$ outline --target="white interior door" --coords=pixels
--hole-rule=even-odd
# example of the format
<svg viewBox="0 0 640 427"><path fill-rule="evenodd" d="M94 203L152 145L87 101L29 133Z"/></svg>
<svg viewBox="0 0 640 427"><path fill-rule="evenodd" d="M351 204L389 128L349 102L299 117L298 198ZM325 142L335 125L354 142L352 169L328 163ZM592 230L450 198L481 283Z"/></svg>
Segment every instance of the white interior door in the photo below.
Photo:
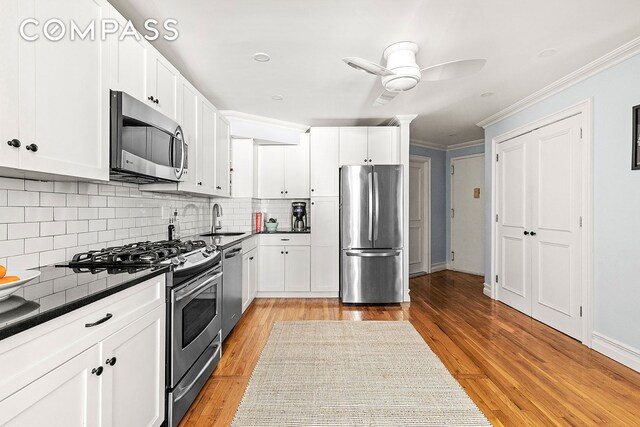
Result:
<svg viewBox="0 0 640 427"><path fill-rule="evenodd" d="M456 158L452 160L451 190L452 194L451 201L452 205L451 226L451 264L453 270L480 275L484 275L484 155L470 157Z"/></svg>
<svg viewBox="0 0 640 427"><path fill-rule="evenodd" d="M497 154L499 159L496 170L497 188L497 210L498 214L497 233L498 274L497 281L500 288L499 296L501 301L528 315L531 315L530 250L524 233L528 232L531 223L528 210L529 175L527 171L528 159L530 155L531 145L526 143L531 139L531 134L525 134L498 145Z"/></svg>
<svg viewBox="0 0 640 427"><path fill-rule="evenodd" d="M498 145L497 190L498 233L497 240L499 297L501 301L575 338L581 338L581 327L580 310L582 298L582 249L581 228L582 202L581 145L580 136L581 116L575 116L541 128Z"/></svg>
<svg viewBox="0 0 640 427"><path fill-rule="evenodd" d="M532 159L532 209L531 213L532 225L530 239L532 246L531 256L532 311L533 317L575 338L582 338L581 328L580 309L582 297L581 287L582 279L582 244L580 224L582 201L581 165L580 116L575 116L536 130L531 142L534 147Z"/></svg>
<svg viewBox="0 0 640 427"><path fill-rule="evenodd" d="M427 162L415 162L411 161L409 168L409 274L426 273L430 271L428 252L428 239L427 232L428 228L427 217L427 213L425 207L425 200L428 196L429 186L429 179L430 173Z"/></svg>

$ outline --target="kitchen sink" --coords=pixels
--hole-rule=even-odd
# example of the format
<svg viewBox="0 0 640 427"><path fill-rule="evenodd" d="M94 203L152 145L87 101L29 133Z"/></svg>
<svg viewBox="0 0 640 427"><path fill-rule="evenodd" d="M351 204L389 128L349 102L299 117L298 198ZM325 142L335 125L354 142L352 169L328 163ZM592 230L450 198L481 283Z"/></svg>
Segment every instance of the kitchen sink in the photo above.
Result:
<svg viewBox="0 0 640 427"><path fill-rule="evenodd" d="M235 236L239 236L247 233L243 232L217 232L215 233L209 233L203 234L200 236L205 237L216 237Z"/></svg>

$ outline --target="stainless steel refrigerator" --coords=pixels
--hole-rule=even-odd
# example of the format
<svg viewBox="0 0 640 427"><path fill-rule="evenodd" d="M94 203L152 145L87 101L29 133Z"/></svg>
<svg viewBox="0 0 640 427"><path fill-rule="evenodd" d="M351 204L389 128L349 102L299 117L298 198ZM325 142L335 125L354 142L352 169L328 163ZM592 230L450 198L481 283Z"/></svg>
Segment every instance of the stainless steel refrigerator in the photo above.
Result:
<svg viewBox="0 0 640 427"><path fill-rule="evenodd" d="M403 165L380 165L378 166L343 166L340 171L340 300L345 303L397 303L403 301Z"/></svg>

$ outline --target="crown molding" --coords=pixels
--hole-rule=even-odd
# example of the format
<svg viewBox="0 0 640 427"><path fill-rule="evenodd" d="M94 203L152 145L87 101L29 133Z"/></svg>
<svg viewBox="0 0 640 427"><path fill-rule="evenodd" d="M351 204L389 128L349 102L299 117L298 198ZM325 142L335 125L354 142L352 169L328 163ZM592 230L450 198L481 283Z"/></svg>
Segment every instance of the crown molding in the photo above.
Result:
<svg viewBox="0 0 640 427"><path fill-rule="evenodd" d="M508 117L529 107L534 104L574 85L594 75L620 63L640 53L640 36L571 73L553 83L483 120L477 123L478 127L486 128Z"/></svg>
<svg viewBox="0 0 640 427"><path fill-rule="evenodd" d="M459 149L471 147L483 145L485 144L485 140L483 139L476 139L478 140L474 140L460 143L458 143L447 146L446 150L449 151L457 150Z"/></svg>
<svg viewBox="0 0 640 427"><path fill-rule="evenodd" d="M309 130L310 126L308 125L285 121L262 116L231 110L221 110L220 113L224 115L228 119L235 119L243 121L251 122L286 128L300 131L301 132L305 132Z"/></svg>
<svg viewBox="0 0 640 427"><path fill-rule="evenodd" d="M389 124L391 126L398 126L404 124L410 124L417 116L417 114L409 114L405 115L397 115L390 119Z"/></svg>
<svg viewBox="0 0 640 427"><path fill-rule="evenodd" d="M426 141L415 139L412 138L410 141L410 145L414 145L427 148L436 150L445 151L447 150L447 147L442 145Z"/></svg>

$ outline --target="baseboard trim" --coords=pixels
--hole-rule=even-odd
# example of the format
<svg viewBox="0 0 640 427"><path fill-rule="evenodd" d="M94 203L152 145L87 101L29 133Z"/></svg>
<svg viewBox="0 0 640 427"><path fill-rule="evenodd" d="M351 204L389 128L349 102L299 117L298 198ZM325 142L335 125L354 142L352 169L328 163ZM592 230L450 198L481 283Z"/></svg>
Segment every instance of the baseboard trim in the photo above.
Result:
<svg viewBox="0 0 640 427"><path fill-rule="evenodd" d="M492 287L490 284L484 283L483 286L483 294L490 298L492 298Z"/></svg>
<svg viewBox="0 0 640 427"><path fill-rule="evenodd" d="M277 292L259 291L256 296L256 298L335 298L339 297L338 292L285 292L287 291Z"/></svg>
<svg viewBox="0 0 640 427"><path fill-rule="evenodd" d="M443 262L439 263L435 263L431 265L431 273L446 270L447 268L448 267L446 262Z"/></svg>
<svg viewBox="0 0 640 427"><path fill-rule="evenodd" d="M640 350L629 346L611 338L605 336L596 332L593 332L592 337L592 348L602 354L640 373Z"/></svg>

